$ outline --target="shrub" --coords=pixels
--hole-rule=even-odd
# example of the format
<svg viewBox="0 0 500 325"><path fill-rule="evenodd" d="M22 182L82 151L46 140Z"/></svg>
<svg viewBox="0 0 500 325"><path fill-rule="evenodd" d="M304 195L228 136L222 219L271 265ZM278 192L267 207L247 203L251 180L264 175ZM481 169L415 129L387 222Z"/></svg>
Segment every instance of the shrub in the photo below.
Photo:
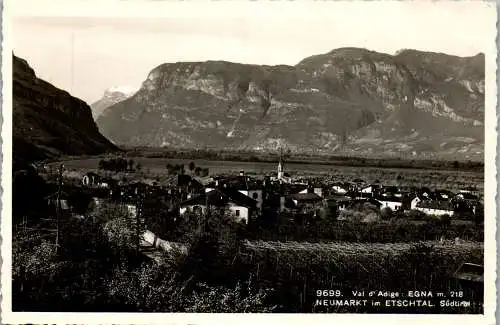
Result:
<svg viewBox="0 0 500 325"><path fill-rule="evenodd" d="M394 217L394 214L392 209L388 207L386 207L381 210L381 216L382 220L386 220L390 219Z"/></svg>
<svg viewBox="0 0 500 325"><path fill-rule="evenodd" d="M418 210L412 209L406 214L408 218L408 219L413 220L422 220L426 219L426 215L427 216L424 212Z"/></svg>

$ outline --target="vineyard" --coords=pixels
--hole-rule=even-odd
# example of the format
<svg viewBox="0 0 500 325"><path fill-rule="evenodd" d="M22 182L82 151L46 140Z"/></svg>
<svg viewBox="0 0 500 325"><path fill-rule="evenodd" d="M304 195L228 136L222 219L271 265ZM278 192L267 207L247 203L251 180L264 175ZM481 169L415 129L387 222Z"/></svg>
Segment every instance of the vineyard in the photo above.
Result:
<svg viewBox="0 0 500 325"><path fill-rule="evenodd" d="M309 312L314 308L315 290L322 289L341 289L347 292L354 290L376 290L381 289L402 292L409 290L440 290L447 291L459 288L459 284L453 279L454 272L465 262L483 264L483 243L466 241L446 241L442 243L437 241L430 241L415 243L357 243L341 242L319 243L296 242L244 241L240 252L246 267L257 281L264 285L271 283L277 287L280 294L279 301L285 299L287 307L282 312L296 311Z"/></svg>
<svg viewBox="0 0 500 325"><path fill-rule="evenodd" d="M410 251L415 245L415 243L364 243L342 242L319 243L299 242L292 241L288 242L256 241L245 241L242 246L251 251L272 251L278 253L293 253L294 255L303 254L314 254L317 256L324 256L327 260L329 257L342 256L382 255L399 255ZM425 241L418 244L432 249L441 251L441 253L449 255L456 255L467 254L478 250L482 251L484 246L482 242L465 241L461 241L457 243L450 241L438 242L440 241Z"/></svg>

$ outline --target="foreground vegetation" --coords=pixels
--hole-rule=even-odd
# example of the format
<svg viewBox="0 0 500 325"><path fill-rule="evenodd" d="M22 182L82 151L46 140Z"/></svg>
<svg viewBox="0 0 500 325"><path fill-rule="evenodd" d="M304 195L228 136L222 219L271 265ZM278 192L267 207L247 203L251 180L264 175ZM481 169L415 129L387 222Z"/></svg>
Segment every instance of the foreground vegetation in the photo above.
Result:
<svg viewBox="0 0 500 325"><path fill-rule="evenodd" d="M13 244L13 306L15 311L65 311L220 312L314 312L327 311L315 307L315 291L319 289L363 290L376 289L403 291L410 289L424 290L458 290L461 286L453 280L452 273L464 262L483 263L482 244L458 246L445 249L439 245L408 243L405 249L397 249L398 245L373 246L370 254L363 254L354 243L344 243L355 250L323 250L321 244L319 250L296 249L293 243L285 244L286 250L264 249L248 244L254 229L235 222L229 215L214 210L205 220L188 214L180 224L175 225L175 237L189 248L187 255L175 250L164 254L158 265L138 251L136 234L141 230L120 206L109 205L82 219L68 219L64 224L59 250L55 249L53 240L17 230ZM383 231L365 228L358 223L351 226L343 224L345 233L355 232L369 234L391 232L388 228ZM346 307L333 310L337 312L385 312L368 308L355 310ZM412 309L411 312L438 312L430 309ZM374 238L358 237L357 241L371 242ZM384 241L398 241L400 237L389 237ZM473 312L462 309L448 312Z"/></svg>

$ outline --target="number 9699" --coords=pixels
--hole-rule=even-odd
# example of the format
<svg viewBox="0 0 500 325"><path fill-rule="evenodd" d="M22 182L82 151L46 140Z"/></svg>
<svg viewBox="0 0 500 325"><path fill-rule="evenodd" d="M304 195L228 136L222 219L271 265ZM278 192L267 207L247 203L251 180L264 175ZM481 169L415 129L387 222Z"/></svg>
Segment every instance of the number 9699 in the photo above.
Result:
<svg viewBox="0 0 500 325"><path fill-rule="evenodd" d="M316 296L319 297L338 297L342 296L342 292L339 290L335 290L331 289L329 290L316 290Z"/></svg>

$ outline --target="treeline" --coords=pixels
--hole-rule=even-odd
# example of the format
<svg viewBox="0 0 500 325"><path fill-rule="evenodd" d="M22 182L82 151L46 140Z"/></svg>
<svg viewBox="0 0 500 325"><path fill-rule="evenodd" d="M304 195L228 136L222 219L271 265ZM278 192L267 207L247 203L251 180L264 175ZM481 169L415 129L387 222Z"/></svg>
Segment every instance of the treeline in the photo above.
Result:
<svg viewBox="0 0 500 325"><path fill-rule="evenodd" d="M115 158L111 158L109 159L101 159L98 164L98 168L101 170L116 172L125 172L140 171L142 167L139 162L136 163L133 159Z"/></svg>
<svg viewBox="0 0 500 325"><path fill-rule="evenodd" d="M197 165L192 161L188 164L188 169L190 173L196 176L205 177L209 175L209 168L203 168L199 166L195 166ZM185 165L183 164L170 164L169 162L166 166L167 172L169 174L175 174L180 175L185 174L186 170L185 169Z"/></svg>
<svg viewBox="0 0 500 325"><path fill-rule="evenodd" d="M434 169L471 171L478 172L484 171L484 162L477 161L441 160L394 158L382 158L362 157L335 155L311 155L299 153L294 153L289 150L284 153L287 163L302 164L316 164L371 167L388 168ZM279 153L243 151L233 150L235 151L207 149L177 150L172 149L168 150L161 150L153 148L134 148L128 150L127 154L131 156L154 158L181 159L193 159L248 162L276 162L279 158Z"/></svg>

